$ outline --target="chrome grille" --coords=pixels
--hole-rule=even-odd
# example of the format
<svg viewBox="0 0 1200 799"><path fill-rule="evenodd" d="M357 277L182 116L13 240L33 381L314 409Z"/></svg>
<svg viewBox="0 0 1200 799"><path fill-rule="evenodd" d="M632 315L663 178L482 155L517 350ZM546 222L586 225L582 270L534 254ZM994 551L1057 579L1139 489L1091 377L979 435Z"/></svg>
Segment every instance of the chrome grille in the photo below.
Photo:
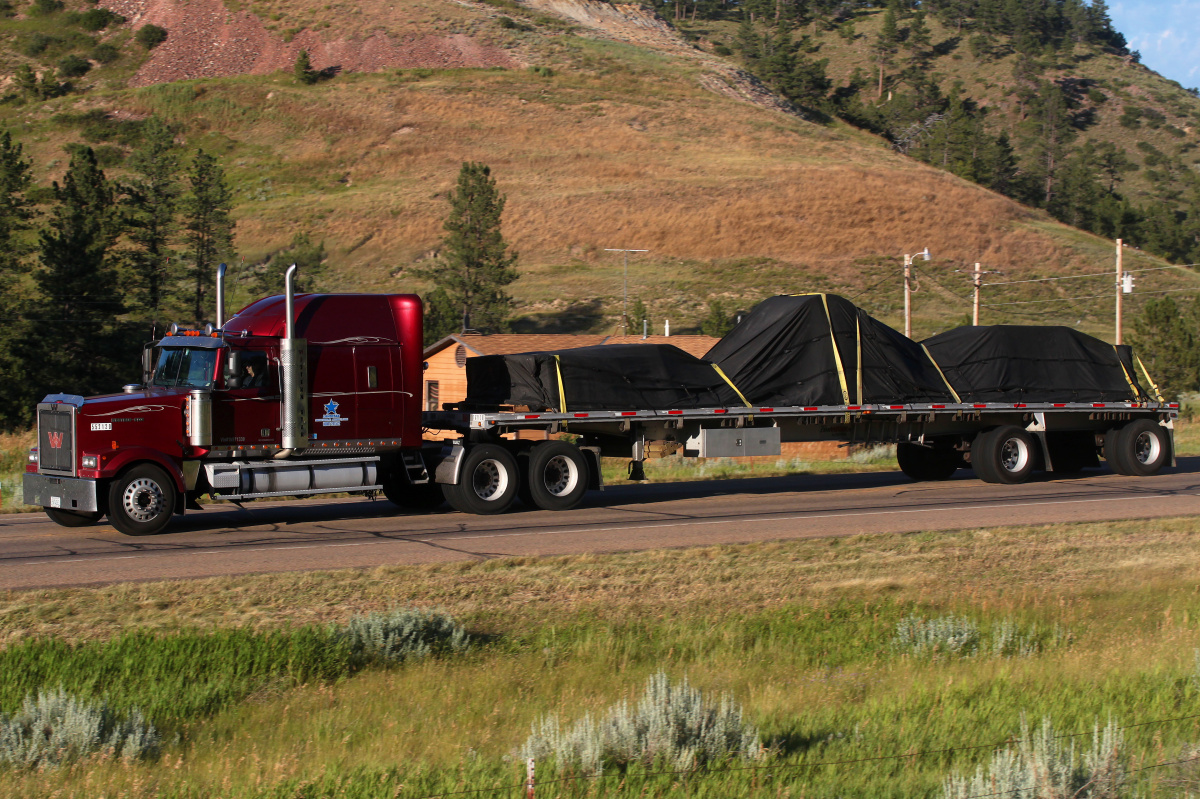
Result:
<svg viewBox="0 0 1200 799"><path fill-rule="evenodd" d="M48 407L39 407L38 412L38 442L39 472L74 474L75 457L74 408L68 405L55 405Z"/></svg>

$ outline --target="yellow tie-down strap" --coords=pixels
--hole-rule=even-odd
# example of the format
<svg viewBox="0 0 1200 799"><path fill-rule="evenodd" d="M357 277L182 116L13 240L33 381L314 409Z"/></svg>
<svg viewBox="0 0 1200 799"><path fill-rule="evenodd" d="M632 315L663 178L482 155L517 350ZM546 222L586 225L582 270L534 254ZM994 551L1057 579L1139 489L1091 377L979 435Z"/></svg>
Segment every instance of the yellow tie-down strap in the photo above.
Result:
<svg viewBox="0 0 1200 799"><path fill-rule="evenodd" d="M560 394L560 405L559 412L565 414L567 410L565 399L565 391L562 376L560 355L555 354L556 365L557 381Z"/></svg>
<svg viewBox="0 0 1200 799"><path fill-rule="evenodd" d="M1141 394L1132 376L1121 359L1116 345L1114 345L1114 350L1117 354L1118 361L1121 365L1123 373L1131 390L1134 401L1141 399Z"/></svg>
<svg viewBox="0 0 1200 799"><path fill-rule="evenodd" d="M835 334L832 325L832 321L828 306L827 295L823 293L819 295L822 300L828 321L831 338L831 343L839 378L840 386L844 401L846 405L850 404L849 390L843 364L837 344Z"/></svg>
<svg viewBox="0 0 1200 799"><path fill-rule="evenodd" d="M923 343L921 346L930 361L936 368L954 399L956 404L961 404L961 399L944 374L940 366L936 361L926 346Z"/></svg>
<svg viewBox="0 0 1200 799"><path fill-rule="evenodd" d="M713 368L718 374L735 392L747 408L752 407L742 393L718 365L712 364Z"/></svg>
<svg viewBox="0 0 1200 799"><path fill-rule="evenodd" d="M1158 386L1151 377L1146 368L1139 357L1135 355L1135 360L1145 376L1150 386L1153 390L1157 401L1161 403L1166 401L1165 400Z"/></svg>

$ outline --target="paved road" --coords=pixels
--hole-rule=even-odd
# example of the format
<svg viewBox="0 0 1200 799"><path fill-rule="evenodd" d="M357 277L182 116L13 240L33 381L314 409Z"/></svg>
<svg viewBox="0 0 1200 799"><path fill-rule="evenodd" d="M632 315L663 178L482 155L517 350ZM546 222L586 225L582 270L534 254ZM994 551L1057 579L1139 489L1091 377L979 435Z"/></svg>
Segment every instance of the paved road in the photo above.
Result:
<svg viewBox="0 0 1200 799"><path fill-rule="evenodd" d="M849 535L865 532L906 532L979 526L1110 520L1200 514L1200 458L1186 458L1177 467L1152 478L1121 477L1104 470L1073 478L1044 478L1018 487L983 484L968 470L943 483L913 483L899 473L788 477L631 486L592 493L582 508L559 513L518 509L501 516L479 517L449 511L401 516L383 499L311 500L286 503L251 503L245 511L223 504L179 518L169 534L139 538L122 536L106 523L83 529L59 528L40 514L0 515L0 590L287 571L424 563L512 556L553 555Z"/></svg>

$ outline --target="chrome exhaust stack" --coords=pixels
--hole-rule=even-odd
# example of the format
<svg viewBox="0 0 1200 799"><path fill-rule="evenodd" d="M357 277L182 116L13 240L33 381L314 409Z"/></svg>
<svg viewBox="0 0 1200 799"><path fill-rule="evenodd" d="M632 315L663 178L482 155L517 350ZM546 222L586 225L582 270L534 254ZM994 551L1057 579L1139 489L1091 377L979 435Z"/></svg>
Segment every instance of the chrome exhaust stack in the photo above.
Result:
<svg viewBox="0 0 1200 799"><path fill-rule="evenodd" d="M216 281L216 330L223 330L225 319L225 302L224 283L227 266L224 262L218 266Z"/></svg>
<svg viewBox="0 0 1200 799"><path fill-rule="evenodd" d="M287 457L295 451L306 449L309 436L308 413L309 402L307 372L307 343L305 339L295 338L294 315L295 285L293 280L298 266L294 263L285 272L285 337L280 343L280 354L283 400L281 426L281 445L284 451L277 453L276 457Z"/></svg>

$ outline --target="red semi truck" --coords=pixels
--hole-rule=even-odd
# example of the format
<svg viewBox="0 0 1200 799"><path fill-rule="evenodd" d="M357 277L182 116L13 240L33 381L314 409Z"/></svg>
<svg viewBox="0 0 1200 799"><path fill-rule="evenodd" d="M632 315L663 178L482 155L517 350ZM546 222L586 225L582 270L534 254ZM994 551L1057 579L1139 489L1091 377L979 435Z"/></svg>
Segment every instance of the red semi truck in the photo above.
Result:
<svg viewBox="0 0 1200 799"><path fill-rule="evenodd" d="M1179 405L1155 402L985 403L831 405L803 407L589 410L585 399L567 412L422 412L422 303L417 295L294 294L295 265L287 271L285 294L260 300L224 320L224 266L218 271L216 328L178 331L144 347L141 382L107 396L49 395L37 406L38 446L31 451L24 479L25 500L65 527L86 526L104 517L128 535L156 534L205 495L222 502L341 492L383 495L402 508L431 508L445 501L460 511L483 514L505 512L517 497L538 508L560 510L576 507L589 489L601 488L600 456L631 458L636 476L644 459L674 452L703 457L779 455L782 441L838 440L865 443L896 443L901 470L917 480L944 479L965 466L989 483L1022 483L1038 468L1064 472L1098 464L1101 453L1116 472L1149 475L1173 461L1172 425ZM422 440L423 428L446 431L441 443ZM545 441L510 436L521 430L546 431ZM557 433L572 433L573 442L550 438Z"/></svg>

